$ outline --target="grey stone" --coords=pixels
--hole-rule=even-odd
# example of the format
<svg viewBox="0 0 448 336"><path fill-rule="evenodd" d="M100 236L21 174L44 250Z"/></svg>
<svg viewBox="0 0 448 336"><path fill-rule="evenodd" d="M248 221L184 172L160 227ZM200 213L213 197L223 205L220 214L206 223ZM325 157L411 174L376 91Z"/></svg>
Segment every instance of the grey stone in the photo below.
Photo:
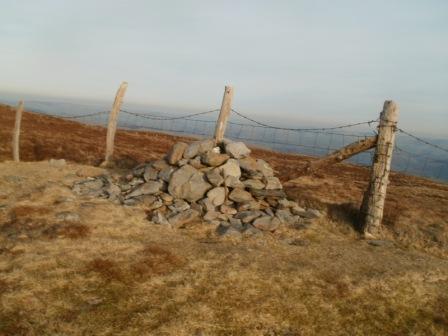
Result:
<svg viewBox="0 0 448 336"><path fill-rule="evenodd" d="M220 224L216 230L217 234L223 237L235 239L241 239L242 235L240 231L233 227L234 226Z"/></svg>
<svg viewBox="0 0 448 336"><path fill-rule="evenodd" d="M229 199L238 203L245 202L253 200L252 195L248 192L242 189L236 188L229 194Z"/></svg>
<svg viewBox="0 0 448 336"><path fill-rule="evenodd" d="M283 187L280 181L277 177L269 176L271 177L266 177L266 190L269 190L282 189Z"/></svg>
<svg viewBox="0 0 448 336"><path fill-rule="evenodd" d="M238 204L237 210L240 211L255 210L259 210L260 208L260 203L254 200L247 202L245 202Z"/></svg>
<svg viewBox="0 0 448 336"><path fill-rule="evenodd" d="M172 203L174 199L172 195L165 193L161 193L159 196L161 200L165 203L169 203L170 204Z"/></svg>
<svg viewBox="0 0 448 336"><path fill-rule="evenodd" d="M293 225L296 223L296 219L294 217L288 209L278 209L275 214L278 219L284 224L289 225Z"/></svg>
<svg viewBox="0 0 448 336"><path fill-rule="evenodd" d="M240 167L237 160L233 159L229 159L225 164L220 167L221 170L223 175L224 179L228 177L229 176L234 176L232 177L240 178L241 176L241 172Z"/></svg>
<svg viewBox="0 0 448 336"><path fill-rule="evenodd" d="M152 206L158 199L156 196L152 195L143 195L133 198L137 203L140 203L145 206ZM125 202L128 203L130 202Z"/></svg>
<svg viewBox="0 0 448 336"><path fill-rule="evenodd" d="M214 211L208 211L203 217L204 220L208 221L212 221L218 218L219 214L218 212Z"/></svg>
<svg viewBox="0 0 448 336"><path fill-rule="evenodd" d="M263 189L265 188L265 184L261 181L256 179L248 179L244 181L243 182L244 186L248 188L255 189Z"/></svg>
<svg viewBox="0 0 448 336"><path fill-rule="evenodd" d="M190 205L185 201L182 199L175 199L173 204L169 206L169 209L175 213L177 213L185 211L189 209L190 209Z"/></svg>
<svg viewBox="0 0 448 336"><path fill-rule="evenodd" d="M58 221L71 222L80 222L80 217L78 213L69 211L64 211L62 212L56 213L55 216Z"/></svg>
<svg viewBox="0 0 448 336"><path fill-rule="evenodd" d="M246 158L239 159L239 164L242 170L250 174L255 174L257 171L257 161L254 159L250 157L246 157Z"/></svg>
<svg viewBox="0 0 448 336"><path fill-rule="evenodd" d="M201 200L198 202L202 205L204 212L213 211L217 210L216 209L216 208L213 204L211 200L207 198L205 198Z"/></svg>
<svg viewBox="0 0 448 336"><path fill-rule="evenodd" d="M219 219L223 221L228 221L230 217L229 215L223 214L219 212L218 213L218 219Z"/></svg>
<svg viewBox="0 0 448 336"><path fill-rule="evenodd" d="M138 196L137 198L125 199L122 201L122 204L129 206L133 206L138 204L139 202Z"/></svg>
<svg viewBox="0 0 448 336"><path fill-rule="evenodd" d="M188 164L192 166L197 169L200 169L206 167L202 164L201 159L201 157L199 156L197 156L192 159L188 160Z"/></svg>
<svg viewBox="0 0 448 336"><path fill-rule="evenodd" d="M257 171L261 172L265 177L270 177L274 175L274 172L271 166L265 161L261 159L258 159L256 162L256 167Z"/></svg>
<svg viewBox="0 0 448 336"><path fill-rule="evenodd" d="M224 183L226 187L233 188L237 188L244 189L245 187L243 183L237 177L233 176L227 176L225 179Z"/></svg>
<svg viewBox="0 0 448 336"><path fill-rule="evenodd" d="M167 155L167 162L172 165L176 164L180 160L182 159L184 152L188 146L187 144L182 142L177 142L179 143L174 144L171 149Z"/></svg>
<svg viewBox="0 0 448 336"><path fill-rule="evenodd" d="M242 142L233 142L226 145L225 148L226 153L228 154L233 158L238 159L249 156L251 152L251 150Z"/></svg>
<svg viewBox="0 0 448 336"><path fill-rule="evenodd" d="M132 186L130 184L126 183L122 183L119 185L121 192L126 192L130 190L131 188L132 190Z"/></svg>
<svg viewBox="0 0 448 336"><path fill-rule="evenodd" d="M216 153L212 150L207 152L202 155L202 162L207 165L210 166L215 167L220 166L226 162L229 158L230 157L226 154L222 154Z"/></svg>
<svg viewBox="0 0 448 336"><path fill-rule="evenodd" d="M268 231L272 232L276 230L279 226L280 224L280 220L274 217L266 216L256 218L252 224L254 227L262 231Z"/></svg>
<svg viewBox="0 0 448 336"><path fill-rule="evenodd" d="M305 213L306 211L305 209L297 205L291 208L291 212L295 215L299 215Z"/></svg>
<svg viewBox="0 0 448 336"><path fill-rule="evenodd" d="M159 172L159 171L150 165L147 165L145 168L143 175L144 180L147 182L151 180L157 180Z"/></svg>
<svg viewBox="0 0 448 336"><path fill-rule="evenodd" d="M214 147L214 140L212 139L208 139L200 141L196 141L188 145L183 155L185 159L190 159L198 155L200 155L210 150Z"/></svg>
<svg viewBox="0 0 448 336"><path fill-rule="evenodd" d="M129 186L130 184L133 188L134 187L141 184L145 183L145 180L143 178L135 177L129 181Z"/></svg>
<svg viewBox="0 0 448 336"><path fill-rule="evenodd" d="M181 198L187 200L191 202L195 202L203 197L208 190L213 187L206 181L203 173L198 171L193 167L189 165L185 165L173 173L168 186L168 191L173 197L177 198Z"/></svg>
<svg viewBox="0 0 448 336"><path fill-rule="evenodd" d="M234 208L228 205L224 204L222 204L220 208L221 213L229 215L233 215L237 213L237 210Z"/></svg>
<svg viewBox="0 0 448 336"><path fill-rule="evenodd" d="M242 228L243 224L242 220L241 219L233 218L229 218L229 223L234 227L238 228Z"/></svg>
<svg viewBox="0 0 448 336"><path fill-rule="evenodd" d="M147 165L146 163L142 163L133 168L131 172L133 177L140 177L142 176ZM130 180L133 178L127 177L129 181Z"/></svg>
<svg viewBox="0 0 448 336"><path fill-rule="evenodd" d="M109 199L112 200L116 200L120 198L121 196L121 190L119 186L113 183L109 180L105 187L104 186L104 191L106 192Z"/></svg>
<svg viewBox="0 0 448 336"><path fill-rule="evenodd" d="M198 171L193 167L189 165L185 165L179 169L174 172L171 177L169 183L169 188L170 194L175 197L177 196L172 194L175 193L176 189L181 187L190 180L191 177L198 173ZM173 189L173 192L170 191ZM177 198L181 198L183 197L179 197Z"/></svg>
<svg viewBox="0 0 448 336"><path fill-rule="evenodd" d="M219 235L221 235L225 233L229 228L231 226L230 223L226 222L220 222L219 226L216 229L216 233Z"/></svg>
<svg viewBox="0 0 448 336"><path fill-rule="evenodd" d="M161 225L165 225L171 227L171 223L167 220L164 214L160 211L155 210L153 213L151 220L153 223Z"/></svg>
<svg viewBox="0 0 448 336"><path fill-rule="evenodd" d="M73 187L73 192L79 195L96 196L96 197L100 196L104 193L103 188L104 184L105 184L103 179L99 178L94 178L96 179L90 179L78 182L75 183Z"/></svg>
<svg viewBox="0 0 448 336"><path fill-rule="evenodd" d="M223 204L225 200L226 196L226 189L223 187L215 187L207 192L207 196L210 200L214 206L219 206Z"/></svg>
<svg viewBox="0 0 448 336"><path fill-rule="evenodd" d="M181 167L189 163L187 162L190 160L186 159L182 159L177 162L177 166Z"/></svg>
<svg viewBox="0 0 448 336"><path fill-rule="evenodd" d="M230 220L229 218L229 221L232 227L239 231L239 232L243 232L245 228L245 225L240 221L242 220L234 219Z"/></svg>
<svg viewBox="0 0 448 336"><path fill-rule="evenodd" d="M320 211L313 209L309 209L305 211L297 211L297 209L293 209L293 213L303 218L310 219L314 219L322 217L322 213Z"/></svg>
<svg viewBox="0 0 448 336"><path fill-rule="evenodd" d="M298 207L298 205L297 203L293 201L289 201L289 200L285 198L283 199L279 199L278 202L278 206L283 209L289 208Z"/></svg>
<svg viewBox="0 0 448 336"><path fill-rule="evenodd" d="M158 193L161 189L163 185L163 182L159 181L150 181L138 186L125 196L125 199L127 199L143 195L149 195Z"/></svg>
<svg viewBox="0 0 448 336"><path fill-rule="evenodd" d="M223 184L224 180L224 179L221 174L219 168L216 168L206 172L206 176L208 180L212 185L217 187Z"/></svg>
<svg viewBox="0 0 448 336"><path fill-rule="evenodd" d="M268 208L269 206L275 208L279 207L279 203L277 198L276 198L269 197L264 200L268 203Z"/></svg>
<svg viewBox="0 0 448 336"><path fill-rule="evenodd" d="M274 213L271 208L268 208L264 209L264 212L269 216L273 217L274 215Z"/></svg>
<svg viewBox="0 0 448 336"><path fill-rule="evenodd" d="M203 209L201 205L195 202L191 202L190 204L190 208L196 211L201 215L203 214Z"/></svg>
<svg viewBox="0 0 448 336"><path fill-rule="evenodd" d="M256 219L257 218L263 215L263 214L261 211L257 210L249 210L245 211L242 211L237 213L234 217L234 218L241 219L243 223L249 223Z"/></svg>
<svg viewBox="0 0 448 336"><path fill-rule="evenodd" d="M263 236L263 232L260 230L251 225L247 225L246 227L245 225L245 229L243 232L243 236L246 237L255 237L253 238L261 237Z"/></svg>
<svg viewBox="0 0 448 336"><path fill-rule="evenodd" d="M169 165L165 160L157 160L152 163L152 165L153 167L160 171L170 166Z"/></svg>
<svg viewBox="0 0 448 336"><path fill-rule="evenodd" d="M156 199L152 204L146 204L146 210L150 211L161 208L164 204L163 203L160 199ZM148 194L147 196L149 196Z"/></svg>
<svg viewBox="0 0 448 336"><path fill-rule="evenodd" d="M192 209L187 210L179 213L172 216L168 219L169 222L173 227L178 228L182 227L191 222L195 220L199 217L199 213L196 211Z"/></svg>
<svg viewBox="0 0 448 336"><path fill-rule="evenodd" d="M160 171L158 175L158 178L166 182L169 182L172 174L176 169L173 167L168 165Z"/></svg>
<svg viewBox="0 0 448 336"><path fill-rule="evenodd" d="M211 189L212 187L206 180L205 176L203 173L199 172L195 174L194 174L189 181L188 186L189 191L187 193L185 199L191 202L193 202L197 201L202 198L203 198L207 191Z"/></svg>

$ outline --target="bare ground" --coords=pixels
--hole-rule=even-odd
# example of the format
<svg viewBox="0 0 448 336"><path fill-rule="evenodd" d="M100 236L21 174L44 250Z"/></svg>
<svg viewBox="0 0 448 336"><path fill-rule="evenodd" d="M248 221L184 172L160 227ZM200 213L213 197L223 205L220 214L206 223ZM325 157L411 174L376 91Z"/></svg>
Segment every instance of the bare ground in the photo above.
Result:
<svg viewBox="0 0 448 336"><path fill-rule="evenodd" d="M63 168L52 167L46 162L18 163L0 162L0 335L344 335L448 335L448 271L447 250L448 186L427 180L398 174L392 174L386 209L386 237L395 243L375 247L360 239L353 226L368 174L366 169L349 165L337 165L317 176L303 177L287 188L288 195L304 204L311 204L326 211L329 216L305 230L286 230L257 239L245 239L241 242L218 239L211 228L199 223L185 230L169 231L148 222L142 208L116 205L104 200L83 198L73 195L69 188L75 180L102 173L100 168L71 163ZM103 156L104 130L67 121L25 113L21 146L22 158L27 161L38 161L50 158L64 158L73 162L98 164ZM120 164L127 165L162 156L177 137L153 133L119 132L117 139L117 156ZM275 167L284 182L295 178L297 171L309 158L255 149L255 155L266 159ZM0 111L0 160L10 159L10 133L13 122L13 111L4 107ZM61 219L61 212L76 212L80 219Z"/></svg>

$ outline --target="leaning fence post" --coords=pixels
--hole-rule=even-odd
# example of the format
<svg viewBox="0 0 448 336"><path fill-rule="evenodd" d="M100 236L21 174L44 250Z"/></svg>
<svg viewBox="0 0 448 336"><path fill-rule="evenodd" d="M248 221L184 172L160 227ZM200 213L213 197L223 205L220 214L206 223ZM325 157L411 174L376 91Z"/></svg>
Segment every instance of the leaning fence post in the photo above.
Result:
<svg viewBox="0 0 448 336"><path fill-rule="evenodd" d="M126 92L128 86L128 82L122 82L116 94L115 98L109 117L107 132L105 160L102 165L104 166L109 164L112 159L114 147L114 141L117 125L118 116L124 96Z"/></svg>
<svg viewBox="0 0 448 336"><path fill-rule="evenodd" d="M363 232L366 238L372 238L378 235L381 231L381 223L383 215L387 186L389 182L389 176L395 139L396 127L398 121L399 111L398 105L392 101L385 101L383 109L380 115L380 120L378 128L378 138L371 170L371 175L369 184L364 196L360 211L361 217L361 223Z"/></svg>
<svg viewBox="0 0 448 336"><path fill-rule="evenodd" d="M218 144L222 142L224 137L225 131L232 106L233 92L233 88L230 86L225 86L225 89L219 116L216 126L215 131L215 144Z"/></svg>
<svg viewBox="0 0 448 336"><path fill-rule="evenodd" d="M21 121L24 108L24 104L23 100L20 100L18 105L16 109L15 122L13 137L12 142L13 156L13 160L19 163L20 159L19 149L20 145L20 137Z"/></svg>

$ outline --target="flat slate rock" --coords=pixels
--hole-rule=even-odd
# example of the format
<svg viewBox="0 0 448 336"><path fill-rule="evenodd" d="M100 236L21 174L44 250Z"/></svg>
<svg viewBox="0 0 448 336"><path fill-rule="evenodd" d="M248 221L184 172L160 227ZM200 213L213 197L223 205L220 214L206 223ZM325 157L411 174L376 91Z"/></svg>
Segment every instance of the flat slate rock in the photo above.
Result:
<svg viewBox="0 0 448 336"><path fill-rule="evenodd" d="M266 216L256 218L252 224L254 227L262 231L268 231L272 232L276 230L279 226L280 224L280 220L274 217Z"/></svg>
<svg viewBox="0 0 448 336"><path fill-rule="evenodd" d="M125 196L125 199L127 199L143 195L148 195L155 194L159 192L163 186L163 182L159 181L150 181L136 187L135 189Z"/></svg>
<svg viewBox="0 0 448 336"><path fill-rule="evenodd" d="M167 155L167 162L172 165L177 164L179 160L181 160L183 156L184 152L188 146L188 144L181 142L177 142L179 143L174 144L171 149Z"/></svg>
<svg viewBox="0 0 448 336"><path fill-rule="evenodd" d="M191 209L188 209L188 210L181 212L170 217L168 220L171 225L176 228L180 228L191 222L195 220L199 217L199 213L195 210Z"/></svg>
<svg viewBox="0 0 448 336"><path fill-rule="evenodd" d="M222 172L224 178L226 178L229 176L235 177L239 179L241 176L241 170L238 161L234 159L229 159L224 165L220 166L220 168Z"/></svg>
<svg viewBox="0 0 448 336"><path fill-rule="evenodd" d="M216 153L213 151L208 151L202 155L202 161L205 165L213 167L221 166L222 165L230 158L229 155L225 154Z"/></svg>
<svg viewBox="0 0 448 336"><path fill-rule="evenodd" d="M238 159L249 156L251 152L251 150L242 142L231 142L226 145L225 148L226 153L230 155L233 158Z"/></svg>
<svg viewBox="0 0 448 336"><path fill-rule="evenodd" d="M242 189L236 188L229 194L229 199L238 203L247 202L253 200L251 193Z"/></svg>

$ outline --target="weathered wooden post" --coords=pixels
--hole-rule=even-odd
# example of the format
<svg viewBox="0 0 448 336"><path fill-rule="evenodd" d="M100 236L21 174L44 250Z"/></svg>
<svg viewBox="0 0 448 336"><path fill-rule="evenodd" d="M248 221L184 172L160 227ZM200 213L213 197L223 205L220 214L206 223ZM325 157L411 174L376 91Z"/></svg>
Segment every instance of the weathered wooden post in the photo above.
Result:
<svg viewBox="0 0 448 336"><path fill-rule="evenodd" d="M225 89L219 116L216 126L215 131L215 144L218 144L222 142L224 138L225 131L232 106L233 92L233 88L230 86L225 86Z"/></svg>
<svg viewBox="0 0 448 336"><path fill-rule="evenodd" d="M21 121L24 108L24 104L23 100L20 100L18 105L16 109L15 122L13 137L12 141L13 159L14 161L19 162L20 160L20 155L19 151L20 145L20 137Z"/></svg>
<svg viewBox="0 0 448 336"><path fill-rule="evenodd" d="M111 162L113 154L114 148L114 140L117 126L118 116L123 100L125 94L128 86L128 82L122 82L116 94L115 98L109 118L108 125L106 143L106 147L105 160L102 164L102 166L107 166Z"/></svg>
<svg viewBox="0 0 448 336"><path fill-rule="evenodd" d="M398 121L399 111L398 105L392 101L385 101L383 109L380 115L380 120L378 128L378 137L371 172L370 182L364 196L360 211L361 219L361 224L363 232L366 238L374 238L380 234L382 228L381 223L383 216L384 206L387 188L389 181L389 176L395 139L396 127Z"/></svg>

